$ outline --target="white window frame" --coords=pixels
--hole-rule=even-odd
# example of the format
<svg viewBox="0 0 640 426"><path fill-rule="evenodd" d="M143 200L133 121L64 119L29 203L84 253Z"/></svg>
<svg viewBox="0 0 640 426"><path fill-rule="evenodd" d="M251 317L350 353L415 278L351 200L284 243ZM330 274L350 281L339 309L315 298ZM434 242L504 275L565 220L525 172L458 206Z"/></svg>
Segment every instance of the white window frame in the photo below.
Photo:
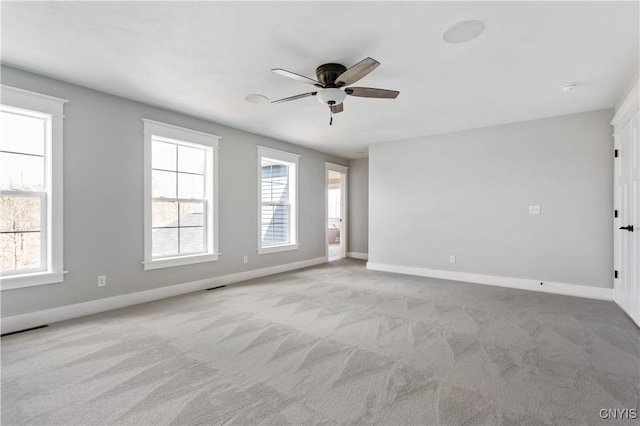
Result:
<svg viewBox="0 0 640 426"><path fill-rule="evenodd" d="M207 262L219 260L218 242L218 162L219 136L142 118L144 130L144 257L143 265L144 270L149 270ZM152 253L152 142L154 138L165 139L188 146L195 146L201 148L206 148L205 197L207 208L205 243L206 249L204 253L188 254L170 257L153 258Z"/></svg>
<svg viewBox="0 0 640 426"><path fill-rule="evenodd" d="M263 146L257 146L257 251L258 255L299 249L300 245L298 239L298 175L300 155L278 150ZM286 244L272 245L263 247L262 242L262 158L284 163L289 166L289 203L290 207L289 222L289 240Z"/></svg>
<svg viewBox="0 0 640 426"><path fill-rule="evenodd" d="M46 185L42 196L46 201L42 207L45 214L42 221L41 238L43 246L41 263L42 269L33 272L27 271L2 275L0 279L0 290L7 290L42 285L60 283L64 281L63 256L64 245L63 239L63 133L64 105L68 100L25 90L1 84L0 104L3 110L46 119L47 132L45 143L45 177Z"/></svg>

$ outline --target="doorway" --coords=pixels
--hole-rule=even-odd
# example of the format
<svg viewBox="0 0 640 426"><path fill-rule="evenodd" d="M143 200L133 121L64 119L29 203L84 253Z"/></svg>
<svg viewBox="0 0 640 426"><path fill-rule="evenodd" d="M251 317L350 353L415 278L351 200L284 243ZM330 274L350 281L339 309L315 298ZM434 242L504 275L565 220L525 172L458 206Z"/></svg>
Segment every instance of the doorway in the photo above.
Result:
<svg viewBox="0 0 640 426"><path fill-rule="evenodd" d="M330 163L326 163L326 240L326 248L327 260L330 262L344 258L347 254L347 196L346 192L347 174L348 168L346 167Z"/></svg>

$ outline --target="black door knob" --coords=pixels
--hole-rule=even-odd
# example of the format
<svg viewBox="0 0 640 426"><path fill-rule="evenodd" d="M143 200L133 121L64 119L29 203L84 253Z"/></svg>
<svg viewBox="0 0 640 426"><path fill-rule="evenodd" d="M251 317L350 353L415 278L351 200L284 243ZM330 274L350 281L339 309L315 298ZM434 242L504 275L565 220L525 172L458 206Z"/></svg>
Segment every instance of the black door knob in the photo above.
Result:
<svg viewBox="0 0 640 426"><path fill-rule="evenodd" d="M630 232L633 232L634 230L634 226L632 225L630 225L625 227L621 227L618 229L622 230L626 230Z"/></svg>

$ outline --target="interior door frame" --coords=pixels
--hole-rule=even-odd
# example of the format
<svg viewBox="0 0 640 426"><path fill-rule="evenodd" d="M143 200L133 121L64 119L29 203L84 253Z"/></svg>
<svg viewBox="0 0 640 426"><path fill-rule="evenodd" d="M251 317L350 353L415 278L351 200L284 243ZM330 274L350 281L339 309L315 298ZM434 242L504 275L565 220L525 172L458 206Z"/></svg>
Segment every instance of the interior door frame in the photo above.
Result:
<svg viewBox="0 0 640 426"><path fill-rule="evenodd" d="M329 172L332 171L341 173L343 177L341 180L341 208L342 224L340 232L341 255L342 259L347 257L348 247L348 209L347 202L348 198L347 193L348 189L348 173L349 167L329 162L325 162L325 197L324 220L325 238L324 236L325 258L328 262L328 214L329 202L328 198L329 182Z"/></svg>

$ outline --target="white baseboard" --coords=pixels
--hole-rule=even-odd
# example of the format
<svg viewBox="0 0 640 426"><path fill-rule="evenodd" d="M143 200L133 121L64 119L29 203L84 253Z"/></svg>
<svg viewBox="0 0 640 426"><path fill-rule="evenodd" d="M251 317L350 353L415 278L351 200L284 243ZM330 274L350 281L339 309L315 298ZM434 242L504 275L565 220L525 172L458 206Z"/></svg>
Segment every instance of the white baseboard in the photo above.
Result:
<svg viewBox="0 0 640 426"><path fill-rule="evenodd" d="M202 290L213 287L235 283L288 271L326 263L327 259L323 256L307 260L247 271L153 289L111 297L39 311L7 317L1 319L1 333L3 334L93 314L175 296Z"/></svg>
<svg viewBox="0 0 640 426"><path fill-rule="evenodd" d="M613 289L586 286L563 283L517 278L476 274L471 273L430 269L367 262L367 269L388 272L467 282L534 291L605 300L613 300L614 293ZM543 281L543 285L539 284Z"/></svg>
<svg viewBox="0 0 640 426"><path fill-rule="evenodd" d="M357 259L368 260L368 253L352 252L347 252L347 257L353 258Z"/></svg>

